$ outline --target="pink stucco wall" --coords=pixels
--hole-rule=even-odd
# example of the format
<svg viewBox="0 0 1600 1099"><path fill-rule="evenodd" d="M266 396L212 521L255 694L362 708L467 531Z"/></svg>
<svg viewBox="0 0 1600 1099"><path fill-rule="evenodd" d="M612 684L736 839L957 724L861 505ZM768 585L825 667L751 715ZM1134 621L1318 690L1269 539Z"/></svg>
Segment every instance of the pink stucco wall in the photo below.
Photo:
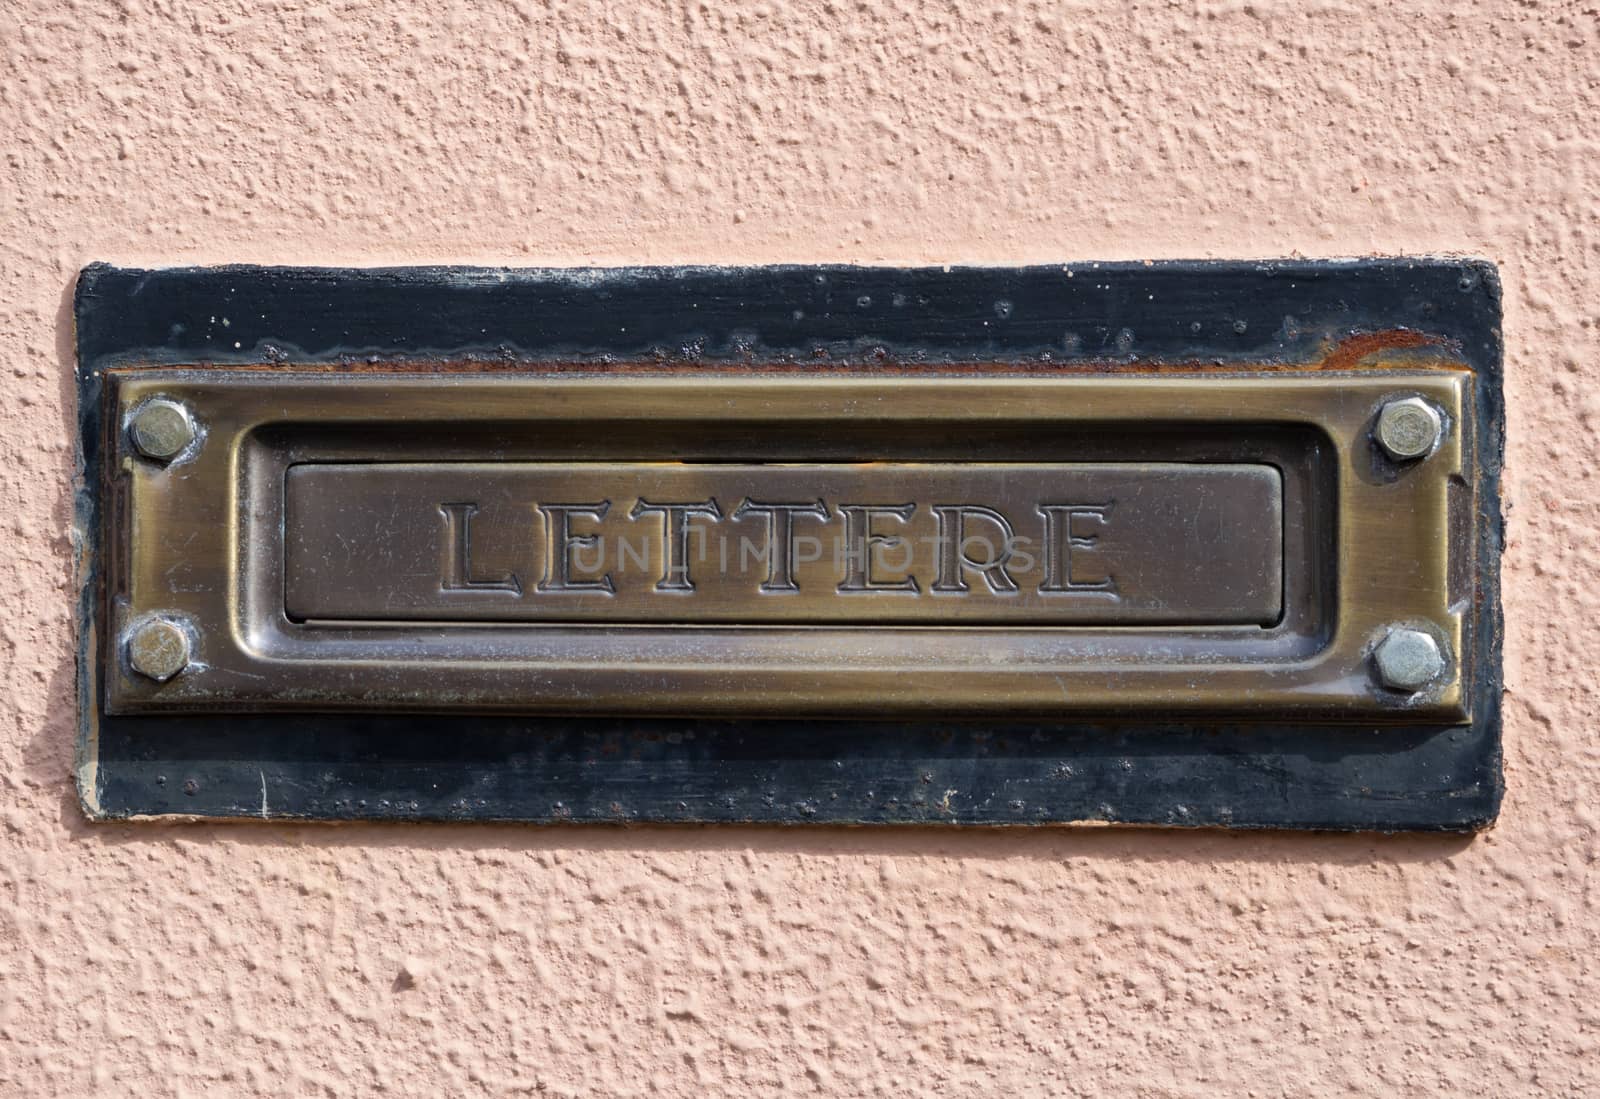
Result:
<svg viewBox="0 0 1600 1099"><path fill-rule="evenodd" d="M0 1094L618 1094L1579 1094L1600 1089L1596 889L1600 596L1600 17L1593 4L1184 0L1120 5L822 0L669 4L631 0L187 3L181 0L14 0L0 7L0 585ZM1357 254L1371 252L1479 252L1503 264L1508 377L1507 798L1499 826L1479 839L1067 830L992 833L466 827L90 826L72 791L70 283L84 262L537 263L842 261L919 262Z"/></svg>

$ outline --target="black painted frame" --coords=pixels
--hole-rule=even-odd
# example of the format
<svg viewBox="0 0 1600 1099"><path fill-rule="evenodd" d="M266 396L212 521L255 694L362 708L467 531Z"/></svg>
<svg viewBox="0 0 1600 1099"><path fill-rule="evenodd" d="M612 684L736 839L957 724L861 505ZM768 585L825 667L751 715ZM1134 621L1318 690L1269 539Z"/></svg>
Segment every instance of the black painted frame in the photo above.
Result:
<svg viewBox="0 0 1600 1099"><path fill-rule="evenodd" d="M1109 263L1010 268L761 267L576 270L220 268L133 270L93 264L80 274L76 296L81 474L76 506L80 580L80 798L93 819L165 816L205 818L1024 824L1087 821L1190 826L1469 831L1491 824L1501 801L1499 560L1502 538L1498 485L1503 436L1499 279L1492 263L1451 258L1344 261ZM536 362L783 363L829 367L985 362L1101 367L1150 361L1256 367L1311 362L1350 337L1402 329L1442 341L1475 371L1480 456L1474 722L1471 726L1256 725L656 720L458 715L224 715L131 717L102 714L96 673L101 555L102 370L111 367L452 360L524 368Z"/></svg>

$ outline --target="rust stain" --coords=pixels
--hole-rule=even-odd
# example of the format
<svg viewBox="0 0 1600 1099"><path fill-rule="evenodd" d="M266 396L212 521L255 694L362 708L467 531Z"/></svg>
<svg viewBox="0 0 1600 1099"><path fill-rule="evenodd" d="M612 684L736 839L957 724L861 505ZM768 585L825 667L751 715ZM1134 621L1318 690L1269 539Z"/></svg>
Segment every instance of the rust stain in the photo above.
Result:
<svg viewBox="0 0 1600 1099"><path fill-rule="evenodd" d="M1351 370L1359 368L1367 358L1386 351L1405 350L1442 345L1446 342L1439 337L1407 329L1391 329L1377 332L1355 334L1337 343L1317 365L1317 369L1329 371Z"/></svg>

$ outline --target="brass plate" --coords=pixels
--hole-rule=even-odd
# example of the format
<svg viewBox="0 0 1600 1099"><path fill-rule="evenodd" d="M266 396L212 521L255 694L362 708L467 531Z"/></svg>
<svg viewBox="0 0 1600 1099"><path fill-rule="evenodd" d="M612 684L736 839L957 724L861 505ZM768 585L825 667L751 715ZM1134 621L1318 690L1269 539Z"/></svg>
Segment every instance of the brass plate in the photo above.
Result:
<svg viewBox="0 0 1600 1099"><path fill-rule="evenodd" d="M1274 466L1225 464L859 463L855 464L471 463L300 464L288 469L285 510L285 610L294 621L857 623L1166 624L1274 625L1282 615L1282 480Z"/></svg>
<svg viewBox="0 0 1600 1099"><path fill-rule="evenodd" d="M108 514L113 637L152 614L185 624L195 653L181 673L160 682L133 672L118 650L104 680L108 713L298 709L571 711L649 714L1175 715L1372 722L1467 721L1470 668L1458 667L1473 576L1470 373L1439 368L1228 376L1205 372L1073 377L835 377L734 376L231 373L161 369L110 371L120 469ZM937 503L989 506L1044 535L1040 504L1116 504L1108 523L1076 515L1075 536L1110 538L1123 518L1132 542L1084 549L1082 583L1117 577L1127 605L1039 594L1037 573L1015 593L860 595L870 612L836 590L843 577L809 562L795 594L760 593L761 573L716 582L692 568L696 592L660 592L662 513L647 511L658 553L608 593L559 593L565 608L545 618L538 586L548 562L524 554L532 505L699 501L714 497L727 525L739 502L825 500L833 530L846 528L839 504L918 505L908 529L921 537ZM1413 696L1376 687L1368 656L1397 621L1431 631L1452 667L1436 686ZM1423 397L1445 420L1444 442L1425 462L1397 466L1382 457L1370 436L1377 409L1396 394ZM126 435L131 412L155 396L192 409L200 440L168 465L140 458ZM456 570L441 538L447 505L477 504L471 552ZM604 520L569 513L565 538L589 537ZM469 586L516 575L521 594ZM450 575L469 585L460 602L436 589ZM765 534L771 514L749 511L740 521ZM917 562L918 581L938 579L937 561ZM894 535L895 520L874 516L871 532ZM987 584L981 569L956 569L968 583Z"/></svg>

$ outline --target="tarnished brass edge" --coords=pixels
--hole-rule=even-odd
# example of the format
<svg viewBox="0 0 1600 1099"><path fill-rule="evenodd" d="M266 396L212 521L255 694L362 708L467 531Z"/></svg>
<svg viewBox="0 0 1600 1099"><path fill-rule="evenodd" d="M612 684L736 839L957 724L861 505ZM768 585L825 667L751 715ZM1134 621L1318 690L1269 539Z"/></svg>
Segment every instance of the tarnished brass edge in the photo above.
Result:
<svg viewBox="0 0 1600 1099"><path fill-rule="evenodd" d="M237 544L236 528L230 526L228 534L229 541L232 548L231 552L236 555L238 551ZM230 468L235 471L230 478L231 485L237 486L238 482L236 453L229 460L234 463ZM231 501L230 508L230 512L237 514L239 503L236 497ZM273 380L279 384L283 384L293 379L278 377ZM1319 381L1326 381L1331 380L1326 374L1322 374L1316 379ZM236 574L230 569L230 582L235 582ZM236 643L244 640L241 635L236 634L235 639ZM1162 380L1175 380L1172 375L1166 375ZM1281 384L1283 379L1279 378L1274 379L1275 384ZM831 414L818 417L825 420L831 418ZM726 671L734 665L724 665L722 670ZM1363 380L1370 380L1370 376L1363 373ZM237 591L236 587L230 589L236 597ZM795 666L794 671L803 671L803 669ZM832 378L827 382L818 384L831 384ZM1459 629L1455 631L1459 637ZM1213 377L1206 380L1215 380ZM808 385L811 383L798 383ZM229 450L233 451L234 447Z"/></svg>

